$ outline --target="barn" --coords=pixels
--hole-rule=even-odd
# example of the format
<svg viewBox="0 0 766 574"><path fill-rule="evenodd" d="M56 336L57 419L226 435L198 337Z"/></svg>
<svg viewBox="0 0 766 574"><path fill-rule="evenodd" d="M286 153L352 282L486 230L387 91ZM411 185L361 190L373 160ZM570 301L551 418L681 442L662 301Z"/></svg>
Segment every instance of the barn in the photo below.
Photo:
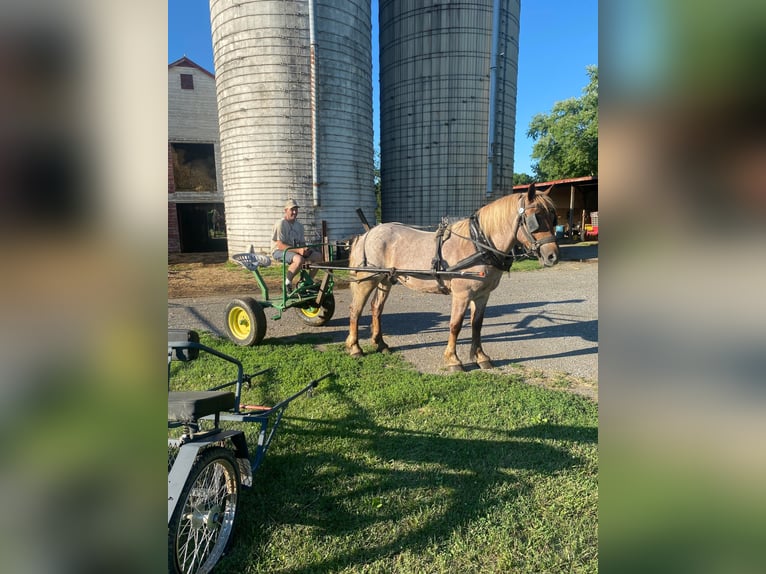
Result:
<svg viewBox="0 0 766 574"><path fill-rule="evenodd" d="M223 186L220 170L220 142L215 78L213 74L186 57L168 64L168 253L226 251L227 246Z"/></svg>

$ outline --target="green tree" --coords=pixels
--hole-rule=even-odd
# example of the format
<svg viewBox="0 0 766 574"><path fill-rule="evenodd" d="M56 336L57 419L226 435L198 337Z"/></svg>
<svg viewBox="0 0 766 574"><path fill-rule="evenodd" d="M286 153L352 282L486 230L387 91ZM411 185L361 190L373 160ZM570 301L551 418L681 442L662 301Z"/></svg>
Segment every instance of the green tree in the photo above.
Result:
<svg viewBox="0 0 766 574"><path fill-rule="evenodd" d="M569 99L555 103L550 114L538 113L531 121L526 135L535 141L530 158L538 162L532 165L537 181L549 180L597 175L598 171L598 66L588 66L586 70L590 80L581 97Z"/></svg>
<svg viewBox="0 0 766 574"><path fill-rule="evenodd" d="M535 181L535 178L525 173L513 173L513 184L514 186L518 185L522 185L531 183Z"/></svg>

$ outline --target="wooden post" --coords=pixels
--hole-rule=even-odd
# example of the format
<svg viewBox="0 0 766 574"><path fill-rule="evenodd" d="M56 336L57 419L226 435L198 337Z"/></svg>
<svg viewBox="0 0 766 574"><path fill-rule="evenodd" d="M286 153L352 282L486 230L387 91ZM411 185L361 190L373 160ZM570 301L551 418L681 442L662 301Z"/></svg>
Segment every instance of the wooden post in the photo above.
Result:
<svg viewBox="0 0 766 574"><path fill-rule="evenodd" d="M570 187L570 195L569 216L568 221L570 238L573 238L574 234L573 229L573 221L574 223L573 216L574 206L575 186L572 184Z"/></svg>
<svg viewBox="0 0 766 574"><path fill-rule="evenodd" d="M326 220L321 220L322 236L322 247L323 261L330 261L329 254L329 246L327 234L327 224Z"/></svg>

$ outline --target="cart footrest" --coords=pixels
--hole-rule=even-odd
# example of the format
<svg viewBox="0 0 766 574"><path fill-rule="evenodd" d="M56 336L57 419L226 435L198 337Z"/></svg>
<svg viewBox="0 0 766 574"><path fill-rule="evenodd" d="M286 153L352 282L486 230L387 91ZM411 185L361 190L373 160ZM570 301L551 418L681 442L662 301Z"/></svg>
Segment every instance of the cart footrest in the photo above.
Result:
<svg viewBox="0 0 766 574"><path fill-rule="evenodd" d="M219 391L190 391L186 392L168 392L168 421L175 422L194 422L206 416L233 409L235 405L235 396L233 392Z"/></svg>

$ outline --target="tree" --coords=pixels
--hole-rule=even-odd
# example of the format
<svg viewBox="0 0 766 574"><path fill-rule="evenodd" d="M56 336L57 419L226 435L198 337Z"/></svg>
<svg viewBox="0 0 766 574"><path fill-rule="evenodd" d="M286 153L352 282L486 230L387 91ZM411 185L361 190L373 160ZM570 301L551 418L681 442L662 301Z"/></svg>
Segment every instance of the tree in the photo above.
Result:
<svg viewBox="0 0 766 574"><path fill-rule="evenodd" d="M525 173L513 173L513 186L519 185L523 185L531 183L535 181L535 178Z"/></svg>
<svg viewBox="0 0 766 574"><path fill-rule="evenodd" d="M531 121L526 135L535 141L531 155L532 159L538 162L532 165L537 181L541 181L597 175L598 171L598 66L588 66L586 70L590 80L581 97L569 99L555 103L550 114L537 114Z"/></svg>

